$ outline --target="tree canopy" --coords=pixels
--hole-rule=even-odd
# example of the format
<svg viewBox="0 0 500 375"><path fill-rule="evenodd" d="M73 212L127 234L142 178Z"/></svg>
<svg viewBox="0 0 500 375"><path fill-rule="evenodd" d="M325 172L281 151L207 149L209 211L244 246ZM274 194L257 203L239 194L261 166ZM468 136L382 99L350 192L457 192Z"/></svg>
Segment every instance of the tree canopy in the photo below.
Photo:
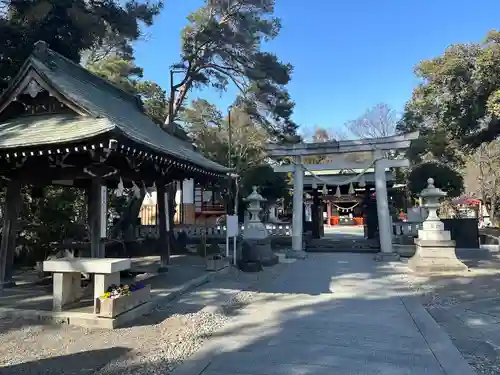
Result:
<svg viewBox="0 0 500 375"><path fill-rule="evenodd" d="M143 69L137 66L132 57L124 57L117 55L110 55L101 59L89 62L85 67L94 73L106 79L126 91L141 98L143 103L145 112L158 124L162 124L166 116L168 104L166 98L166 93L159 85L152 81L146 80L142 80L143 74Z"/></svg>
<svg viewBox="0 0 500 375"><path fill-rule="evenodd" d="M428 153L438 160L455 163L460 161L460 149L476 148L483 142L496 138L500 132L499 127L500 111L500 32L492 30L482 42L478 43L450 45L442 55L432 59L423 61L414 70L421 82L415 89L411 99L407 104L401 121L398 125L399 131L420 130L422 137L414 156L419 158Z"/></svg>
<svg viewBox="0 0 500 375"><path fill-rule="evenodd" d="M427 162L414 166L408 176L408 186L411 192L414 196L418 196L423 189L427 187L427 180L433 177L435 186L441 189L447 193L448 197L455 197L460 196L464 189L463 178L459 173L448 167L439 163L431 162Z"/></svg>
<svg viewBox="0 0 500 375"><path fill-rule="evenodd" d="M442 55L420 62L415 69L416 76L420 79L420 83L414 90L411 98L406 104L403 115L397 126L398 131L420 131L420 139L414 142L407 154L414 164L430 162L438 163L443 173L455 180L466 164L470 164L470 159L474 157L475 149L496 138L500 133L499 127L500 111L500 32L494 30L489 32L485 39L479 43L459 44L452 45L446 49ZM424 183L427 177L422 176Z"/></svg>
<svg viewBox="0 0 500 375"><path fill-rule="evenodd" d="M267 133L242 107L233 107L227 116L223 116L216 106L202 99L192 101L191 106L185 109L182 114L182 119L186 131L196 145L199 151L223 165L228 165L230 156L230 163L237 173L241 173L250 168L261 164L265 158L264 146L269 137ZM231 143L229 138L231 131Z"/></svg>
<svg viewBox="0 0 500 375"><path fill-rule="evenodd" d="M17 72L24 61L32 51L34 43L39 40L45 40L52 49L74 61L79 62L84 51L101 46L111 39L115 40L115 47L119 50L131 53L131 43L139 38L141 34L141 25L151 26L154 17L159 13L163 5L162 1L140 2L136 0L116 1L50 0L3 0L0 16L0 34L2 38L0 49L0 90L4 89L10 80Z"/></svg>
<svg viewBox="0 0 500 375"><path fill-rule="evenodd" d="M295 134L296 126L291 119L294 105L285 87L291 79L292 65L282 62L274 54L262 51L262 43L276 37L280 30L280 21L273 16L275 0L250 0L231 2L224 0L206 0L204 5L188 17L189 23L182 32L182 49L180 61L173 66L175 72L181 74L179 82L173 85L169 100L171 104L165 124L169 125L177 118L189 91L194 87L202 87L209 86L218 90L226 90L231 83L237 86L240 91L236 104L274 136L281 134Z"/></svg>
<svg viewBox="0 0 500 375"><path fill-rule="evenodd" d="M250 194L253 185L259 186L262 194L266 199L275 200L284 194L286 186L285 174L274 173L273 168L266 164L265 144L269 139L269 135L261 125L241 107L233 107L226 116L214 105L203 99L192 100L192 104L183 111L181 119L185 129L200 152L218 162L225 165L230 164L241 177L242 191L243 196ZM231 131L231 139L229 139L229 131Z"/></svg>

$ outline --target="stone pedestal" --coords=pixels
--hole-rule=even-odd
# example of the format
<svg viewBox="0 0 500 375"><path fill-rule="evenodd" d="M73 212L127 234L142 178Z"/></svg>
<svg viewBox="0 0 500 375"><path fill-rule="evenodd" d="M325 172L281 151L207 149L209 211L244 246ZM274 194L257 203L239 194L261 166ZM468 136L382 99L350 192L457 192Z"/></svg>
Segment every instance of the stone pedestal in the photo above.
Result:
<svg viewBox="0 0 500 375"><path fill-rule="evenodd" d="M451 240L447 241L421 240L419 238L415 239L416 249L415 255L409 259L408 266L413 270L420 273L456 272L467 271L468 267L456 257L455 250L455 241Z"/></svg>
<svg viewBox="0 0 500 375"><path fill-rule="evenodd" d="M303 260L307 258L307 254L305 251L301 250L287 249L289 250L285 250L285 257L288 259L298 259Z"/></svg>
<svg viewBox="0 0 500 375"><path fill-rule="evenodd" d="M255 239L247 238L242 241L248 245L250 254L247 254L250 260L254 261L257 260L264 266L271 266L276 264L279 262L279 258L273 253L271 246L271 238L267 237L262 239Z"/></svg>
<svg viewBox="0 0 500 375"><path fill-rule="evenodd" d="M67 306L81 298L81 275L78 271L73 273L53 273L53 311L59 312L64 310Z"/></svg>
<svg viewBox="0 0 500 375"><path fill-rule="evenodd" d="M413 270L420 273L459 272L466 271L468 267L456 257L455 250L455 242L451 238L450 232L444 229L444 225L437 215L437 209L439 206L439 199L447 194L439 189L435 188L433 178L428 178L428 187L422 191L421 196L425 201L425 206L428 211L428 215L422 225L422 229L418 230L418 237L414 240L416 247L416 253L408 260L408 266Z"/></svg>

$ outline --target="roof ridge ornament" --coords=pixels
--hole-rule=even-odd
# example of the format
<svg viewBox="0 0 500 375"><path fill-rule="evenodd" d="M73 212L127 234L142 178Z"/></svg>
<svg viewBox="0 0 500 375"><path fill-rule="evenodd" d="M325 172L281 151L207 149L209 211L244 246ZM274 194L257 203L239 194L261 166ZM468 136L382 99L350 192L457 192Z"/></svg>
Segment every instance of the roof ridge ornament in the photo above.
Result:
<svg viewBox="0 0 500 375"><path fill-rule="evenodd" d="M49 48L48 44L46 41L40 40L34 43L34 53L37 55L45 55L47 52Z"/></svg>
<svg viewBox="0 0 500 375"><path fill-rule="evenodd" d="M33 99L34 98L40 93L44 91L43 87L35 80L37 79L31 79L24 90L23 93L30 95Z"/></svg>

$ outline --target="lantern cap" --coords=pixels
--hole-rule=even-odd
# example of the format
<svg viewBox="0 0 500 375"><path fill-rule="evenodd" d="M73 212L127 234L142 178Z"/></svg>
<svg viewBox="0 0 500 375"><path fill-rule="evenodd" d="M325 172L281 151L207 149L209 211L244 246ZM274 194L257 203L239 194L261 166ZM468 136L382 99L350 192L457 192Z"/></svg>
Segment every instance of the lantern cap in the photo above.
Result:
<svg viewBox="0 0 500 375"><path fill-rule="evenodd" d="M257 186L253 186L252 188L253 190L251 194L246 198L244 198L244 202L245 201L251 202L254 201L263 202L268 200L266 199L259 194L257 190L258 188Z"/></svg>

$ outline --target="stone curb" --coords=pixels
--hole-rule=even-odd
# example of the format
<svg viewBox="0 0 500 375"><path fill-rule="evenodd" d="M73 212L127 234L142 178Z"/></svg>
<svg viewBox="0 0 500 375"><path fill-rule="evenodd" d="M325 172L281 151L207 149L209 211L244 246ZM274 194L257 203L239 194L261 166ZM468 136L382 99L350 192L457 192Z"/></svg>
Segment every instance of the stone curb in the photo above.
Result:
<svg viewBox="0 0 500 375"><path fill-rule="evenodd" d="M174 290L166 293L161 293L150 300L149 304L150 303L153 305L169 302L190 291L204 284L211 282L216 275L224 273L228 271L228 267L224 267L224 268L220 270L207 273L204 274L181 285ZM168 276L168 272L164 275Z"/></svg>
<svg viewBox="0 0 500 375"><path fill-rule="evenodd" d="M443 371L447 375L478 375L467 362L457 348L456 348L447 334L432 317L417 299L419 297L401 297L402 302L419 330L426 341Z"/></svg>

